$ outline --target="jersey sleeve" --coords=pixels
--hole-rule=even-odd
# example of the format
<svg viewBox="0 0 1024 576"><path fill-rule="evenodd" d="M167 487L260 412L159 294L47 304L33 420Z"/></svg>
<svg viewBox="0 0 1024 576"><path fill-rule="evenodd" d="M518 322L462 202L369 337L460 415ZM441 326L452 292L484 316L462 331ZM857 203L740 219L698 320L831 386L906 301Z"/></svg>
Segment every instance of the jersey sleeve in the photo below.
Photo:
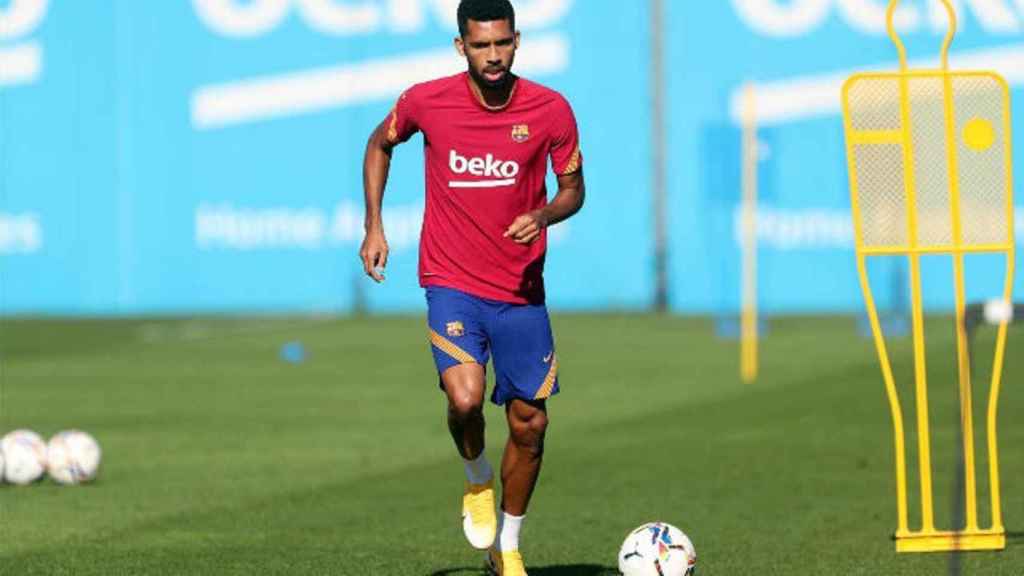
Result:
<svg viewBox="0 0 1024 576"><path fill-rule="evenodd" d="M386 138L392 144L403 143L420 130L417 115L417 108L414 95L411 90L407 90L398 99L385 121L386 125Z"/></svg>
<svg viewBox="0 0 1024 576"><path fill-rule="evenodd" d="M557 102L552 116L553 130L549 153L551 158L552 170L558 175L565 175L580 171L583 161L580 147L578 130L575 117L570 105L565 100L560 98Z"/></svg>

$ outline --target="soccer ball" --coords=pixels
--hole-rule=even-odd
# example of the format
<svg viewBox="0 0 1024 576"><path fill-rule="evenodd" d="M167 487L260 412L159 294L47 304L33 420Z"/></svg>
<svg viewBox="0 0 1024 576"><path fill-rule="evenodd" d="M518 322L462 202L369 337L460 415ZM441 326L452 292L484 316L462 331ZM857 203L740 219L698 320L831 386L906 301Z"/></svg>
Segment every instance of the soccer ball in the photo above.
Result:
<svg viewBox="0 0 1024 576"><path fill-rule="evenodd" d="M9 433L0 440L0 450L3 454L4 464L3 477L8 482L19 485L27 485L41 478L46 469L46 445L44 440L36 433L30 430L20 429Z"/></svg>
<svg viewBox="0 0 1024 576"><path fill-rule="evenodd" d="M90 481L96 477L101 459L101 450L95 439L87 433L76 430L68 430L59 432L51 438L47 447L47 464L49 474L54 481L61 484L77 484Z"/></svg>
<svg viewBox="0 0 1024 576"><path fill-rule="evenodd" d="M623 576L690 576L694 574L697 560L695 549L689 538L679 529L666 523L657 522L646 524L631 532L626 538L620 550L618 560L619 570Z"/></svg>

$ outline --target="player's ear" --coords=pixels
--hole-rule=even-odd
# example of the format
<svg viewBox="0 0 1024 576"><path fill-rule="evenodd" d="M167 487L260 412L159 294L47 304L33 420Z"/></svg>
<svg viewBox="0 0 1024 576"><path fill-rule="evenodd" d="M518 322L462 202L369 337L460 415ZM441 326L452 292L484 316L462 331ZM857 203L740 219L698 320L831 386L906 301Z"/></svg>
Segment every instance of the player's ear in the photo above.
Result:
<svg viewBox="0 0 1024 576"><path fill-rule="evenodd" d="M517 30L515 33L515 49L519 50L520 44L520 32Z"/></svg>
<svg viewBox="0 0 1024 576"><path fill-rule="evenodd" d="M454 44L456 49L460 56L465 57L466 55L464 42L461 36L454 39Z"/></svg>

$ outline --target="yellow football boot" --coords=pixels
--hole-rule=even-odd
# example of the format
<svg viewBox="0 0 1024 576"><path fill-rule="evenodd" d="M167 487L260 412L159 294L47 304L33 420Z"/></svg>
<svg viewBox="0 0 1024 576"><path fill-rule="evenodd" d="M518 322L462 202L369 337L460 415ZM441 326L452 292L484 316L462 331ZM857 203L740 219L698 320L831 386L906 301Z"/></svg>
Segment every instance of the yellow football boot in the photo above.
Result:
<svg viewBox="0 0 1024 576"><path fill-rule="evenodd" d="M495 496L493 479L484 484L472 484L467 482L463 498L463 527L466 538L473 547L482 550L487 549L493 545L496 536L497 526L497 519L495 509Z"/></svg>
<svg viewBox="0 0 1024 576"><path fill-rule="evenodd" d="M499 552L492 548L489 552L487 567L491 574L498 576L528 576L524 564L522 557L518 550Z"/></svg>

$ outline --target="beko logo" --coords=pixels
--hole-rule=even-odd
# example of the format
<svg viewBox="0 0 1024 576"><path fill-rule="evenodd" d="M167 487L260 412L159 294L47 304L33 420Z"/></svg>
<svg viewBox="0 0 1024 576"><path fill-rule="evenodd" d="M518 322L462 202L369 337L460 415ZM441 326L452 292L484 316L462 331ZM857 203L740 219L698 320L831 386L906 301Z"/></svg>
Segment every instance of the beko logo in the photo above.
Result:
<svg viewBox="0 0 1024 576"><path fill-rule="evenodd" d="M231 41L241 50L255 42L285 42L271 34L295 20L312 33L333 38L376 36L381 44L390 35L434 34L438 43L426 49L331 66L311 68L299 65L300 69L246 78L227 78L221 83L199 86L191 93L191 123L196 130L208 130L353 106L395 98L412 84L465 70L465 60L458 57L451 45L450 37L456 30L455 13L460 0L192 0L193 9L201 23L212 33ZM517 26L532 32L515 59L517 71L525 75L541 76L563 72L569 68L570 45L564 33L545 30L567 18L575 0L519 0L516 4ZM435 34L437 28L445 30L441 37Z"/></svg>
<svg viewBox="0 0 1024 576"><path fill-rule="evenodd" d="M48 0L11 0L5 6L0 2L0 86L28 84L36 82L42 73L43 50L39 42L29 38L43 22L47 12Z"/></svg>
<svg viewBox="0 0 1024 576"><path fill-rule="evenodd" d="M211 29L221 35L235 37L247 37L260 36L273 31L294 11L309 28L321 33L338 36L377 33L384 31L399 33L418 32L427 27L427 9L434 14L436 20L445 28L452 31L456 28L454 16L460 0L362 0L192 0L197 15ZM541 26L565 17L573 0L522 0L516 4L517 25L526 28Z"/></svg>
<svg viewBox="0 0 1024 576"><path fill-rule="evenodd" d="M520 165L513 161L503 161L495 158L492 154L488 154L484 157L462 157L454 150L450 150L449 167L452 172L458 175L467 174L493 179L489 180L449 181L449 187L456 188L484 188L506 186L515 184L515 177L520 171Z"/></svg>
<svg viewBox="0 0 1024 576"><path fill-rule="evenodd" d="M737 14L751 29L766 36L779 37L798 37L812 33L825 24L834 11L849 26L856 31L872 35L886 34L886 17L887 1L876 0L731 0ZM981 28L991 34L1010 35L1024 32L1024 0L951 0L956 12L961 15L970 13ZM948 27L948 17L942 2L929 0L917 3L904 2L896 9L895 22L900 31L907 33L928 29L937 34L944 34Z"/></svg>

